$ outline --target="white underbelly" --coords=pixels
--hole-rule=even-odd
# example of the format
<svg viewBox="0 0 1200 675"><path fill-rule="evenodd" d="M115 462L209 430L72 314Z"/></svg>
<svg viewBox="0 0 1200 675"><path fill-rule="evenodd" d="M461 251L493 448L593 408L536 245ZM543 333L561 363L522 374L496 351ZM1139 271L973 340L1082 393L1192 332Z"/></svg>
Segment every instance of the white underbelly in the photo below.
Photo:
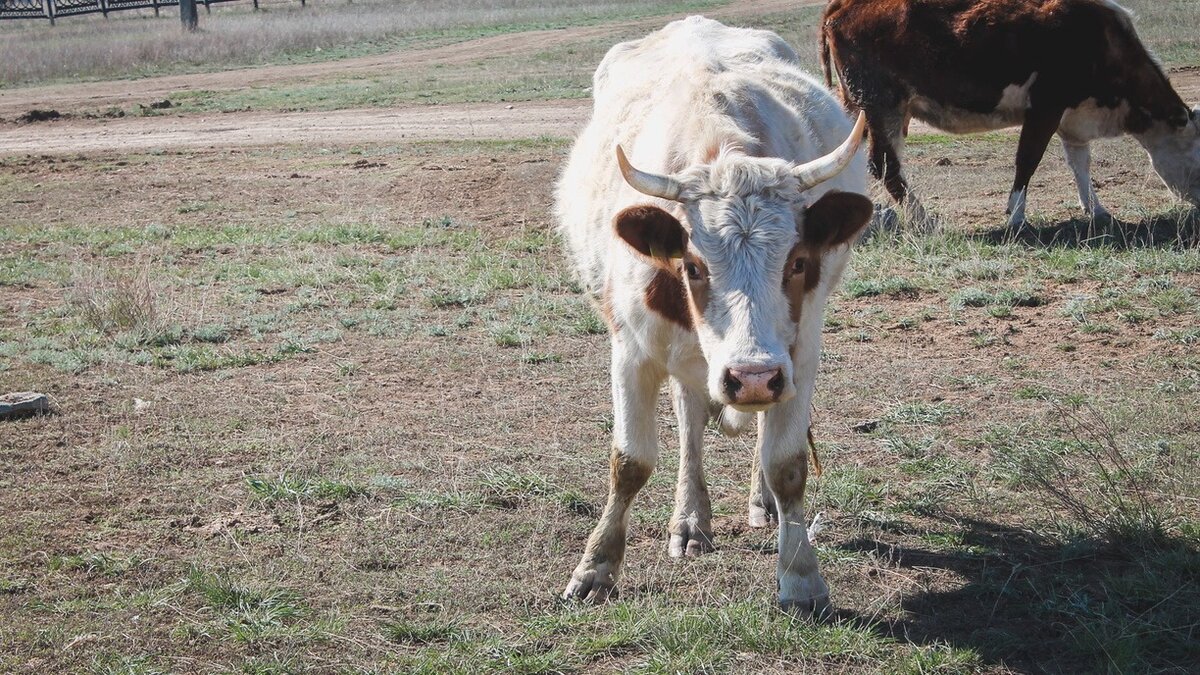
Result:
<svg viewBox="0 0 1200 675"><path fill-rule="evenodd" d="M912 110L915 117L935 127L951 133L970 133L986 131L1021 125L1030 104L1030 89L1037 77L1036 71L1023 85L1008 85L1003 91L1000 99L992 111L981 113L946 105L922 96L915 96L911 102Z"/></svg>

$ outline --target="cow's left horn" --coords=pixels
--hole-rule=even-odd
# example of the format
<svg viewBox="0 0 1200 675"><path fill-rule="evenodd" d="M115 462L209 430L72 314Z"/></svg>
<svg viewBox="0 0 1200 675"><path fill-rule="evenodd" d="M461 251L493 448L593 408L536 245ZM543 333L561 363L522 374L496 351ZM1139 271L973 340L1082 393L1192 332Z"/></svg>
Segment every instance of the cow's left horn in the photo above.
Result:
<svg viewBox="0 0 1200 675"><path fill-rule="evenodd" d="M800 190L804 190L815 186L837 175L848 165L855 155L863 137L866 121L865 114L860 111L855 125L848 138L837 148L826 155L796 167L792 171L793 175L797 178L800 184Z"/></svg>
<svg viewBox="0 0 1200 675"><path fill-rule="evenodd" d="M679 196L682 191L682 185L673 178L641 171L633 167L629 162L621 146L616 145L616 154L620 170L624 178L629 185L641 193L673 201L679 201Z"/></svg>

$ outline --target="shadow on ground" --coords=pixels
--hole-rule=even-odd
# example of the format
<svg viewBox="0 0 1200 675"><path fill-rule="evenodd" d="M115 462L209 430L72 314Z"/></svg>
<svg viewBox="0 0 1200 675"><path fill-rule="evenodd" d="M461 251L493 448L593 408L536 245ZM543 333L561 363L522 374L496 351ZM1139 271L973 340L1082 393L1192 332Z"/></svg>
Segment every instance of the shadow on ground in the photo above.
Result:
<svg viewBox="0 0 1200 675"><path fill-rule="evenodd" d="M1077 218L1046 225L1025 225L1017 229L1000 228L983 231L976 236L992 244L1020 243L1029 246L1081 248L1095 248L1104 247L1118 249L1161 247L1193 248L1200 246L1200 208L1169 211L1135 223L1113 219L1092 219Z"/></svg>
<svg viewBox="0 0 1200 675"><path fill-rule="evenodd" d="M965 530L962 551L940 552L861 539L842 544L841 549L872 553L903 569L931 568L956 571L967 582L955 590L919 593L904 599L905 618L892 622L876 622L873 629L897 640L975 650L984 662L1032 673L1163 672L1192 673L1200 661L1200 550L1194 541L1170 540L1057 544L1028 531L968 518L946 518ZM847 620L868 622L864 617L842 615Z"/></svg>

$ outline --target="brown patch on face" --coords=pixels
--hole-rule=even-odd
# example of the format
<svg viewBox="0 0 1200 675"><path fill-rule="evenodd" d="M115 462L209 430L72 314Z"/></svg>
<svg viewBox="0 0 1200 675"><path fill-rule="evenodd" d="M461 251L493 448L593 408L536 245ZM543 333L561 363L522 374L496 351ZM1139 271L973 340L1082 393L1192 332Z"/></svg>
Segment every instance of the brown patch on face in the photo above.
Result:
<svg viewBox="0 0 1200 675"><path fill-rule="evenodd" d="M686 283L687 297L693 327L703 322L704 311L708 304L709 298L708 272L707 267L702 260L688 252L681 263L681 274ZM700 274L701 279L693 279L688 271L688 264L695 266Z"/></svg>
<svg viewBox="0 0 1200 675"><path fill-rule="evenodd" d="M794 247L788 257L784 273L783 287L789 303L789 315L792 323L799 323L803 302L806 295L814 290L820 284L821 264L821 250L807 246L802 243ZM802 264L802 269L797 270L796 265L798 261Z"/></svg>
<svg viewBox="0 0 1200 675"><path fill-rule="evenodd" d="M653 466L636 460L614 449L610 457L610 483L613 497L623 504L628 505L648 480L653 470Z"/></svg>

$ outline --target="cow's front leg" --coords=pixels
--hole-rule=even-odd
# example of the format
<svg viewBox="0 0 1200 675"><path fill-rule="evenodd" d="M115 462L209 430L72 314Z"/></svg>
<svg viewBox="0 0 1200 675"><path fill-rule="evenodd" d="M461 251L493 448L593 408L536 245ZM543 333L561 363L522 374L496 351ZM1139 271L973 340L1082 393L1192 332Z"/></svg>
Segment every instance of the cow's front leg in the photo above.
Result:
<svg viewBox="0 0 1200 675"><path fill-rule="evenodd" d="M707 395L689 389L672 378L671 387L673 404L679 424L680 446L680 460L675 499L675 507L669 526L669 553L671 557L693 556L712 551L711 504L704 473L702 447L704 427L709 414Z"/></svg>
<svg viewBox="0 0 1200 675"><path fill-rule="evenodd" d="M1062 143L1065 159L1074 176L1081 207L1088 217L1094 219L1102 219L1111 218L1110 213L1098 202L1098 197L1092 184L1090 173L1090 148L1087 142L1069 142L1066 138L1062 138Z"/></svg>
<svg viewBox="0 0 1200 675"><path fill-rule="evenodd" d="M583 556L563 594L564 599L580 599L590 602L604 602L616 585L625 551L630 505L637 493L649 478L656 464L658 451L654 409L657 392L665 375L661 368L641 356L634 348L614 336L611 367L614 416L613 446L610 461L610 487L608 499L600 520L588 540Z"/></svg>
<svg viewBox="0 0 1200 675"><path fill-rule="evenodd" d="M1009 216L1008 226L1015 229L1025 222L1028 187L1050 141L1057 129L1063 114L1063 109L1056 107L1032 107L1027 111L1019 138L1015 164L1014 182L1008 201L1007 212Z"/></svg>
<svg viewBox="0 0 1200 675"><path fill-rule="evenodd" d="M763 470L768 485L775 498L779 520L777 577L780 604L783 609L799 614L824 614L829 609L829 589L818 570L815 553L809 541L803 500L808 473L806 435L809 418L807 406L808 397L799 396L786 403L780 404L760 416L760 434L759 441Z"/></svg>

